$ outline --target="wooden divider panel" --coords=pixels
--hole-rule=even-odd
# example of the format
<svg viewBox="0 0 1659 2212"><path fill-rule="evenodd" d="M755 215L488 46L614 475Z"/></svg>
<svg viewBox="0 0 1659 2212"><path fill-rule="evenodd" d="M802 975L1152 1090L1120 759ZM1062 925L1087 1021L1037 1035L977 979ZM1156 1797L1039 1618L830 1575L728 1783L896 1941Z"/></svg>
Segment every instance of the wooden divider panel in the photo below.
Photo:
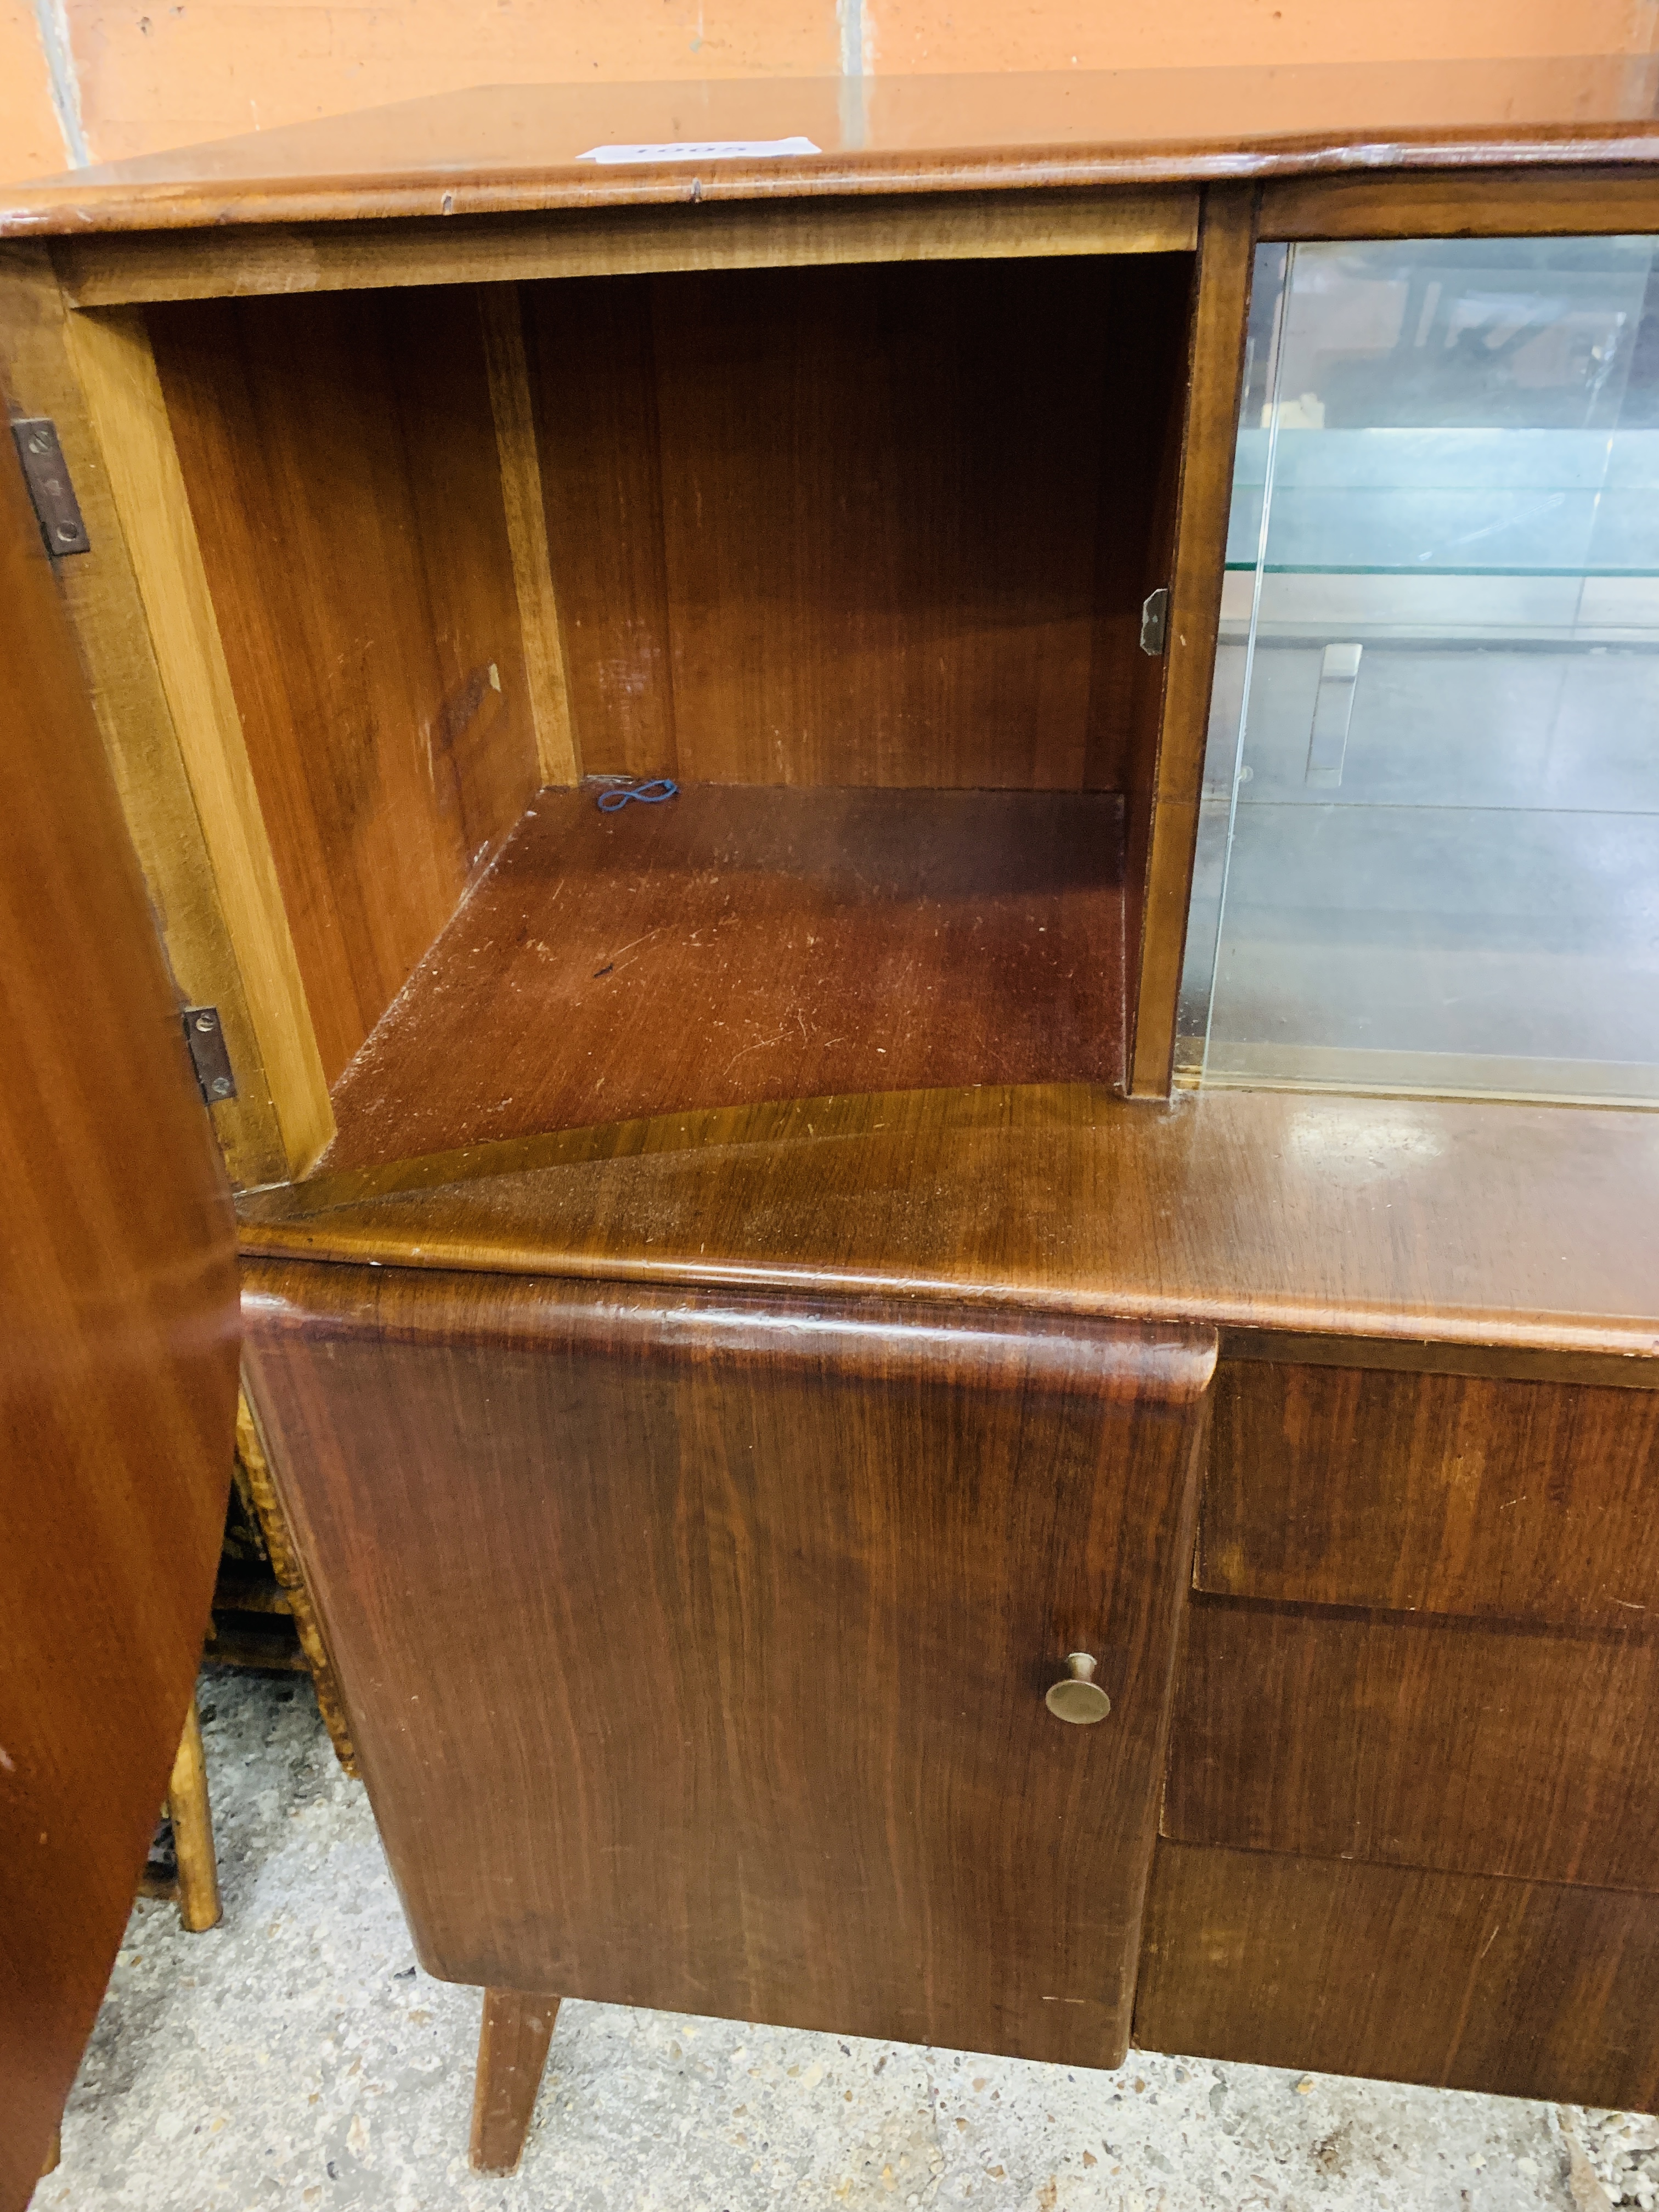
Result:
<svg viewBox="0 0 1659 2212"><path fill-rule="evenodd" d="M1180 434L1180 480L1170 581L1171 598L1156 753L1138 752L1128 819L1129 907L1141 921L1139 970L1131 985L1135 1013L1129 1088L1138 1097L1169 1095L1215 658L1255 246L1253 189L1235 184L1207 190L1201 227L1185 410Z"/></svg>
<svg viewBox="0 0 1659 2212"><path fill-rule="evenodd" d="M1173 582L1176 514L1196 271L1194 257L1166 254L1118 262L1111 267L1110 326L1102 404L1108 455L1103 470L1096 562L1096 616L1085 786L1136 793L1146 820L1136 836L1143 847L1150 821L1149 799L1155 775L1167 660L1140 650L1142 612L1148 592Z"/></svg>

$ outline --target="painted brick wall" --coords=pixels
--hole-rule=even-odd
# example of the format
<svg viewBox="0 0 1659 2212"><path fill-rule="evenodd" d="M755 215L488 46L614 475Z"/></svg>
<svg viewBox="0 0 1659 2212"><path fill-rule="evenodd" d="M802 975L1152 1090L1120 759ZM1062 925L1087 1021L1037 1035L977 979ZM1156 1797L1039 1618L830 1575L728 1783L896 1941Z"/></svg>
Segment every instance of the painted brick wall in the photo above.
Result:
<svg viewBox="0 0 1659 2212"><path fill-rule="evenodd" d="M0 176L10 180L61 170L72 157L54 110L41 27L31 0L0 0Z"/></svg>
<svg viewBox="0 0 1659 2212"><path fill-rule="evenodd" d="M1015 70L1650 52L1659 42L1659 0L1391 0L1386 8L1346 0L0 0L0 176L15 179L60 168L75 159L109 160L450 88L487 83L742 75Z"/></svg>

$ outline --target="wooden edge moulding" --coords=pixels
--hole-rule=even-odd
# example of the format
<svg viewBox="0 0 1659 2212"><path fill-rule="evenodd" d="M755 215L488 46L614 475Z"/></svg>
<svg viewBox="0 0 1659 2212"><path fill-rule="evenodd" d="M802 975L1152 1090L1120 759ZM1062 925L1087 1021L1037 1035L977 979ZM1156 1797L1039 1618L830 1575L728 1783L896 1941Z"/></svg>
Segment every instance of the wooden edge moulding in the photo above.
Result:
<svg viewBox="0 0 1659 2212"><path fill-rule="evenodd" d="M1651 58L1607 53L1451 62L1079 70L980 76L823 77L472 88L12 187L0 204L0 230L15 236L242 228L274 222L446 219L750 202L1176 188L1225 181L1298 183L1382 172L1405 181L1424 172L1469 179L1520 170L1546 178L1659 159ZM756 154L781 127L810 137L811 152L781 161ZM639 161L617 166L585 157L621 131L641 149ZM652 160L661 142L718 150L718 159Z"/></svg>
<svg viewBox="0 0 1659 2212"><path fill-rule="evenodd" d="M238 229L203 236L186 229L52 240L48 247L68 304L77 308L391 285L510 283L573 276L957 258L1194 251L1206 194L1260 198L1259 235L1266 241L1376 237L1614 234L1651 228L1659 202L1659 185L1628 173L1455 173L1443 176L1324 176L1136 192L1133 189L930 197L905 206L887 202L728 204L520 216L509 226L487 216Z"/></svg>
<svg viewBox="0 0 1659 2212"><path fill-rule="evenodd" d="M1255 193L1249 186L1210 187L1200 232L1170 606L1161 730L1153 775L1139 963L1128 1086L1133 1096L1166 1097L1170 1088L1182 954L1184 951L1231 490L1232 459L1250 295L1254 247Z"/></svg>
<svg viewBox="0 0 1659 2212"><path fill-rule="evenodd" d="M1534 169L1402 176L1371 174L1269 180L1261 186L1260 236L1267 241L1403 238L1599 235L1644 233L1659 224L1659 179L1650 172L1593 168L1552 173Z"/></svg>
<svg viewBox="0 0 1659 2212"><path fill-rule="evenodd" d="M485 216L313 226L221 233L157 232L54 241L52 251L70 304L80 308L189 299L388 286L525 282L583 276L970 258L1191 251L1195 244L1200 195L1190 187L1158 191L1042 191L819 203L784 201L579 210L502 219Z"/></svg>

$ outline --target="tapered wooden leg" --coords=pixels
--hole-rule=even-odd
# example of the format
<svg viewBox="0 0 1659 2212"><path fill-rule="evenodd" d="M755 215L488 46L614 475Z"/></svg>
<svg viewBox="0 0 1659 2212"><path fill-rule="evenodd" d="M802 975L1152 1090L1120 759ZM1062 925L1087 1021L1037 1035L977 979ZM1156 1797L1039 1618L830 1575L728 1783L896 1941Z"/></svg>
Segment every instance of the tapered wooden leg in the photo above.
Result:
<svg viewBox="0 0 1659 2212"><path fill-rule="evenodd" d="M192 1698L169 1783L167 1799L177 1863L179 1914L182 1926L189 1932L203 1932L216 1926L222 1917L215 1845L200 1726L196 1702Z"/></svg>
<svg viewBox="0 0 1659 2212"><path fill-rule="evenodd" d="M555 1996L490 1987L484 1990L470 2147L471 2165L477 2172L510 2173L519 2164L532 2113L561 2000Z"/></svg>

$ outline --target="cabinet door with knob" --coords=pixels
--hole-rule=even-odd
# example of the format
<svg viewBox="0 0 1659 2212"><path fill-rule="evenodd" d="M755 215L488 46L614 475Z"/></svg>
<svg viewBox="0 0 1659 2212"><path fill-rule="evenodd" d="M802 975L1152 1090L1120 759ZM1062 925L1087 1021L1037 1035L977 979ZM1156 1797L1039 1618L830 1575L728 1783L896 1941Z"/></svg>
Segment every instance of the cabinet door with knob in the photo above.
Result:
<svg viewBox="0 0 1659 2212"><path fill-rule="evenodd" d="M1215 1340L1208 1333L914 1302L687 1292L493 1274L253 1261L244 1295L251 1372L274 1462L345 1678L365 1775L424 1963L444 1978L1091 2064L1116 2064L1126 2044Z"/></svg>

